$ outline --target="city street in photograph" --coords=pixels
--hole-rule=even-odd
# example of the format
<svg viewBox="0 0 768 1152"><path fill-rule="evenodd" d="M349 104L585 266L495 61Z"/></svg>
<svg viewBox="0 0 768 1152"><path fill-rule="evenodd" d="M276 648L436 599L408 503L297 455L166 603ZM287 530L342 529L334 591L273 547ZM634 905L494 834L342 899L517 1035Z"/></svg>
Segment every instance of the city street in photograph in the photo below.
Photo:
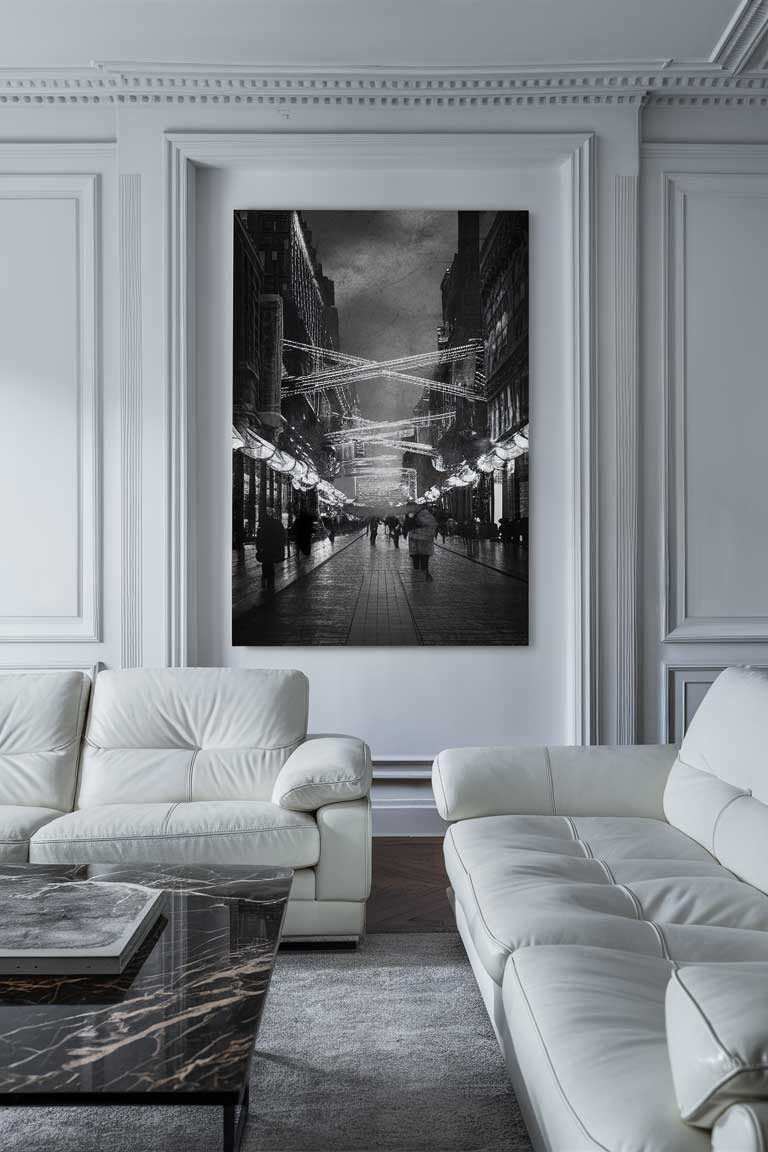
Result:
<svg viewBox="0 0 768 1152"><path fill-rule="evenodd" d="M528 411L528 213L519 211L243 211L234 213L233 366L232 640L234 645L523 645L528 643L529 436Z"/></svg>

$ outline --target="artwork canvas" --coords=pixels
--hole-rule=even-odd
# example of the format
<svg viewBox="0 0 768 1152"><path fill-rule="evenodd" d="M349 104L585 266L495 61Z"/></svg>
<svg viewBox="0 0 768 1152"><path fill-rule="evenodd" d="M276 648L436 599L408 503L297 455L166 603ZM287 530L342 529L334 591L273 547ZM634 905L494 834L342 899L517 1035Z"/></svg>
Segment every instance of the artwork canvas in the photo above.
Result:
<svg viewBox="0 0 768 1152"><path fill-rule="evenodd" d="M529 223L526 211L345 211L240 210L233 215L232 642L236 645L519 645L528 644L529 438Z"/></svg>

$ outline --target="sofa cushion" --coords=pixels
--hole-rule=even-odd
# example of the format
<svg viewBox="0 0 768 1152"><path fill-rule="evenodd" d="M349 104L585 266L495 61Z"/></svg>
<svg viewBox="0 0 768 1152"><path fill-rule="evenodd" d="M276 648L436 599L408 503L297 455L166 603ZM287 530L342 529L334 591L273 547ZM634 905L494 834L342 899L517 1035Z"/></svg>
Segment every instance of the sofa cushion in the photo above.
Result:
<svg viewBox="0 0 768 1152"><path fill-rule="evenodd" d="M709 1129L721 1113L732 1104L768 1097L768 964L736 964L723 965L691 965L673 973L666 994L666 1019L667 1039L674 1087L682 1117L690 1123Z"/></svg>
<svg viewBox="0 0 768 1152"><path fill-rule="evenodd" d="M504 1015L536 1116L550 1147L575 1150L600 1149L615 1152L701 1152L709 1149L709 1134L686 1125L679 1114L670 1075L665 1026L665 991L674 965L665 959L591 947L542 947L522 949L514 954L506 968L502 991Z"/></svg>
<svg viewBox="0 0 768 1152"><path fill-rule="evenodd" d="M665 788L664 809L668 821L707 848L727 867L746 880L768 892L768 858L756 848L768 838L768 679L765 673L746 668L728 668L715 680L691 721Z"/></svg>
<svg viewBox="0 0 768 1152"><path fill-rule="evenodd" d="M13 805L0 805L0 862L13 863L23 863L29 860L29 842L32 835L45 824L56 819L63 814L58 810L40 807Z"/></svg>
<svg viewBox="0 0 768 1152"><path fill-rule="evenodd" d="M737 879L698 844L662 821L631 818L498 817L462 821L448 829L444 846L447 872L481 960L491 978L500 984L509 954L529 945L571 944L592 945L684 961L768 960L768 896Z"/></svg>
<svg viewBox="0 0 768 1152"><path fill-rule="evenodd" d="M77 806L81 808L117 803L247 800L268 800L281 766L307 735L308 685L305 675L292 671L190 668L186 669L107 671L96 678L80 771Z"/></svg>
<svg viewBox="0 0 768 1152"><path fill-rule="evenodd" d="M657 818L663 816L663 790L676 751L673 746L625 746L596 746L481 747L453 748L441 751L433 763L432 780L436 804L441 817L450 821L498 815L540 814L577 814L611 815L618 814Z"/></svg>
<svg viewBox="0 0 768 1152"><path fill-rule="evenodd" d="M347 736L310 738L298 747L285 762L276 780L271 798L273 803L291 811L316 811L324 805L365 798L370 791L372 772L370 749L363 741Z"/></svg>
<svg viewBox="0 0 768 1152"><path fill-rule="evenodd" d="M88 677L78 672L64 671L38 674L0 674L0 804L69 811L73 804L80 743L90 684Z"/></svg>
<svg viewBox="0 0 768 1152"><path fill-rule="evenodd" d="M765 1152L768 1148L768 1101L745 1104L736 1104L727 1109L717 1120L712 1131L712 1152Z"/></svg>
<svg viewBox="0 0 768 1152"><path fill-rule="evenodd" d="M30 860L37 863L154 861L214 864L265 864L297 868L314 866L319 858L319 830L312 815L286 811L265 801L214 801L185 803L113 804L79 810L61 817L44 827L34 836L30 845Z"/></svg>

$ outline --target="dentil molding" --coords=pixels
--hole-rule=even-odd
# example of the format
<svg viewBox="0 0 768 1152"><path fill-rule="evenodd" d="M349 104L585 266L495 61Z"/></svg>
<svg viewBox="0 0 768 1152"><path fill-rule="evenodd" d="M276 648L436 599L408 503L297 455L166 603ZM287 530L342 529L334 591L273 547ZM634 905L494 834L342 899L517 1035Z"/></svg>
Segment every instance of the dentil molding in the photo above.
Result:
<svg viewBox="0 0 768 1152"><path fill-rule="evenodd" d="M0 70L0 105L26 106L105 104L153 107L161 104L238 105L413 109L520 107L549 107L568 104L637 105L647 102L694 107L731 107L768 106L768 71L740 71L745 61L757 57L759 45L741 35L732 70L724 63L731 60L731 50L724 46L721 58L707 64L683 67L665 60L607 66L591 65L574 69L552 66L507 69L357 68L343 70L299 68L142 65L127 63L95 63L84 69L48 70Z"/></svg>

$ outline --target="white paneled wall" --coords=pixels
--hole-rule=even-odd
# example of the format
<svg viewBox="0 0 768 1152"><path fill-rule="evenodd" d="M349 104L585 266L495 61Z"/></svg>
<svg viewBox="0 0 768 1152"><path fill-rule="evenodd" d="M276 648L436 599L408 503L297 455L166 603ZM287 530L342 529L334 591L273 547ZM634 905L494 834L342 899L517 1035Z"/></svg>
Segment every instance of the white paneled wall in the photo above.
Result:
<svg viewBox="0 0 768 1152"><path fill-rule="evenodd" d="M768 147L763 144L659 143L646 145L643 151L644 323L643 424L643 538L645 738L680 739L707 686L722 667L732 663L761 664L768 655L768 504L764 477L766 465L765 429L768 424L768 331L765 302L768 283Z"/></svg>
<svg viewBox="0 0 768 1152"><path fill-rule="evenodd" d="M0 668L161 664L185 659L307 667L315 684L313 727L352 730L373 740L375 756L427 760L445 742L676 739L715 672L733 661L768 665L768 539L765 488L768 339L768 110L710 99L711 107L658 98L641 116L642 85L634 80L610 95L595 81L588 94L534 95L520 81L459 93L441 80L439 97L409 87L329 90L316 77L288 92L234 79L142 80L138 95L108 71L91 76L75 96L58 87L10 103L0 87L0 543ZM347 141L313 193L329 204L369 203L394 186L423 203L429 192L430 155L450 154L455 188L465 206L530 207L534 212L532 380L533 428L532 649L366 653L364 663L353 651L231 650L226 633L226 414L210 415L229 396L227 276L212 263L233 207L219 187L254 197L281 191L268 143L294 173L284 187L301 190L306 165L285 136L330 137L337 132ZM423 776L397 785L391 774L378 785L389 832L403 811L422 811L429 784ZM482 179L462 169L469 134L506 143L511 169ZM410 150L376 159L374 142L386 134L411 138ZM180 178L182 162L214 169L201 181ZM370 159L370 172L354 164L353 133ZM539 146L541 163L527 155L526 176L514 157ZM581 141L553 160L553 140Z"/></svg>
<svg viewBox="0 0 768 1152"><path fill-rule="evenodd" d="M105 655L119 659L119 650L105 633L105 609L112 613L118 600L114 587L105 590L105 574L113 581L120 568L116 553L105 568L104 542L114 538L105 518L115 507L105 499L104 482L113 475L102 456L112 394L108 376L113 350L109 345L113 328L103 309L114 293L104 282L104 257L114 262L115 247L104 231L114 229L113 168L114 149L107 144L0 144L0 246L3 273L0 282L0 528L3 561L0 565L0 664L88 666Z"/></svg>
<svg viewBox="0 0 768 1152"><path fill-rule="evenodd" d="M95 177L39 174L0 176L0 250L3 255L3 275L0 281L0 345L2 352L3 419L0 423L0 487L3 493L3 540L13 541L13 561L0 568L0 634L3 639L55 641L100 638L99 510L99 473L96 453L99 425L96 371L97 322L95 309L96 241ZM56 557L56 580L51 579L51 557Z"/></svg>

